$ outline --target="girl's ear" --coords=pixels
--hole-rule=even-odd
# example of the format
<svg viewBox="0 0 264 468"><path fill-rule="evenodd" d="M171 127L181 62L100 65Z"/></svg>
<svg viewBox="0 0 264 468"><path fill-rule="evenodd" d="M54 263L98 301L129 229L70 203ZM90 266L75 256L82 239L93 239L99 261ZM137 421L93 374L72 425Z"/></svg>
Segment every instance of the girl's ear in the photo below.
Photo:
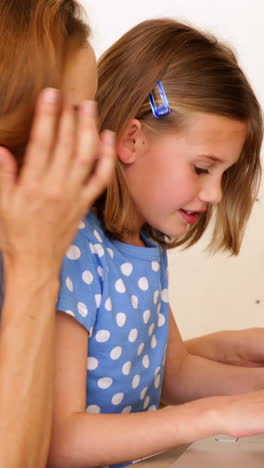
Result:
<svg viewBox="0 0 264 468"><path fill-rule="evenodd" d="M146 138L143 129L143 125L139 120L135 119L131 119L126 126L120 135L117 139L116 149L118 158L121 162L128 165L134 163L141 152L145 148L145 144Z"/></svg>

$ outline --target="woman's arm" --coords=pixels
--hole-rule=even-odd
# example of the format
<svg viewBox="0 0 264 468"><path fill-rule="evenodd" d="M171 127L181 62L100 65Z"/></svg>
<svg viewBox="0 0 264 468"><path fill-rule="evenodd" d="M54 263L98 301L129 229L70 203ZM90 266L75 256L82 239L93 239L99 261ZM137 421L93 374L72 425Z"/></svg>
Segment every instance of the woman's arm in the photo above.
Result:
<svg viewBox="0 0 264 468"><path fill-rule="evenodd" d="M7 468L45 468L50 434L52 402L54 312L58 287L58 278L61 262L65 252L73 238L83 216L110 178L114 160L114 142L111 134L105 134L100 142L97 130L95 104L86 102L85 111L81 105L77 126L74 110L67 104L63 107L59 125L56 118L60 105L58 92L49 90L42 94L38 104L38 109L23 168L18 178L14 158L5 148L0 151L0 209L1 243L5 274L5 297L2 315L0 337L0 466ZM99 155L101 161L93 169Z"/></svg>
<svg viewBox="0 0 264 468"><path fill-rule="evenodd" d="M45 466L50 438L52 409L53 353L54 309L56 301L57 285L56 278L51 279L48 272L46 281L37 281L37 271L33 278L29 271L29 265L22 265L14 272L10 272L9 278L6 284L5 300L2 315L0 353L0 465L8 468L41 467Z"/></svg>
<svg viewBox="0 0 264 468"><path fill-rule="evenodd" d="M202 399L174 407L165 408L158 411L129 414L92 414L86 413L86 384L88 333L74 318L58 311L56 321L56 353L54 421L48 468L86 468L130 461L154 454L177 446L186 443L218 433L228 433L235 436L242 433L264 432L264 392L238 397L214 397ZM186 354L179 349L175 356L179 374Z"/></svg>

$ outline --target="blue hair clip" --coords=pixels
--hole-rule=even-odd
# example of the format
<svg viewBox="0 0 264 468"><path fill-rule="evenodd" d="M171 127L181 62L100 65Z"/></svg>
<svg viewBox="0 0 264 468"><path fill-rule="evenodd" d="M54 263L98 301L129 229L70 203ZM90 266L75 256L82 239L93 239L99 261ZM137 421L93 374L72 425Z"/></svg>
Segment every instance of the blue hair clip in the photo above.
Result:
<svg viewBox="0 0 264 468"><path fill-rule="evenodd" d="M168 101L165 91L161 82L160 80L158 83L157 81L157 86L162 102L163 106L157 106L153 93L153 92L149 94L149 100L150 104L153 114L156 118L161 118L166 116L170 114L171 110Z"/></svg>

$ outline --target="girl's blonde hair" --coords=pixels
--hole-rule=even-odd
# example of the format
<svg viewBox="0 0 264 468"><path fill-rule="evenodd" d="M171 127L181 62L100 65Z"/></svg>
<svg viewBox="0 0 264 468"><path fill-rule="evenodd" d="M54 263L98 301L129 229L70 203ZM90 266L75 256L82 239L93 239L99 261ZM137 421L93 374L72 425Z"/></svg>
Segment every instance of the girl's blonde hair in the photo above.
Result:
<svg viewBox="0 0 264 468"><path fill-rule="evenodd" d="M77 48L85 44L89 35L89 28L81 18L82 13L79 4L73 0L1 0L0 5L0 138L0 145L8 147L16 157L19 167L22 166L25 147L27 143L31 127L36 99L41 89L48 87L60 88L62 81L63 70L66 63Z"/></svg>
<svg viewBox="0 0 264 468"><path fill-rule="evenodd" d="M239 252L245 226L255 200L260 180L260 154L263 127L260 107L252 89L230 48L220 42L213 36L186 25L170 19L147 20L132 29L117 41L100 59L98 68L99 80L97 99L99 107L101 129L109 128L119 134L131 118L138 118L146 127L158 132L165 132L172 129L177 130L186 120L189 111L195 111L215 114L248 123L249 131L240 159L227 173L223 178L223 199L214 211L215 223L210 245L215 250L227 250L234 254ZM96 203L107 230L118 238L123 238L131 201L121 163L118 162L113 180L105 194ZM213 209L211 206L195 226L191 227L181 239L170 239L148 226L153 238L170 248L180 245L191 246L199 240L213 215ZM169 116L156 120L150 109L148 97L154 90L158 81L162 81L172 112Z"/></svg>

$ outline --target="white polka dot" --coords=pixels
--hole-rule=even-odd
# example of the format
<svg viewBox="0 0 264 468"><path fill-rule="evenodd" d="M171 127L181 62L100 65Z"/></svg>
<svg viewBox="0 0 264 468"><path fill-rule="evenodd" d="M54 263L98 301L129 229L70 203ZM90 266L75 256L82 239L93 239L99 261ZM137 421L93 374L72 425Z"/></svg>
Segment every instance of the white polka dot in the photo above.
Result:
<svg viewBox="0 0 264 468"><path fill-rule="evenodd" d="M157 340L155 335L154 334L151 341L151 345L152 349L155 349L157 346Z"/></svg>
<svg viewBox="0 0 264 468"><path fill-rule="evenodd" d="M87 360L88 364L87 367L89 371L90 371L94 370L98 368L99 363L97 359L93 357L88 357L88 362Z"/></svg>
<svg viewBox="0 0 264 468"><path fill-rule="evenodd" d="M159 297L160 293L157 289L154 294L153 299L154 304L157 304Z"/></svg>
<svg viewBox="0 0 264 468"><path fill-rule="evenodd" d="M99 309L101 304L102 299L102 295L99 294L94 296L95 297L95 301L97 309Z"/></svg>
<svg viewBox="0 0 264 468"><path fill-rule="evenodd" d="M155 376L157 376L157 375L160 371L161 370L160 366L156 368L155 372Z"/></svg>
<svg viewBox="0 0 264 468"><path fill-rule="evenodd" d="M95 254L94 245L90 242L89 244L90 250L92 254Z"/></svg>
<svg viewBox="0 0 264 468"><path fill-rule="evenodd" d="M161 303L159 303L157 307L157 311L159 315L161 308Z"/></svg>
<svg viewBox="0 0 264 468"><path fill-rule="evenodd" d="M105 304L105 309L110 312L112 309L112 300L110 296L106 301Z"/></svg>
<svg viewBox="0 0 264 468"><path fill-rule="evenodd" d="M142 362L144 367L147 368L149 368L150 364L149 356L147 355L146 354L143 358Z"/></svg>
<svg viewBox="0 0 264 468"><path fill-rule="evenodd" d="M150 318L151 313L150 310L146 310L145 312L144 310L143 316L143 320L145 324L147 324Z"/></svg>
<svg viewBox="0 0 264 468"><path fill-rule="evenodd" d="M116 347L111 351L110 355L111 359L116 360L120 358L122 353L122 347L116 346L118 347Z"/></svg>
<svg viewBox="0 0 264 468"><path fill-rule="evenodd" d="M146 387L141 391L140 398L142 400L144 400L146 396L147 390L148 392L148 387Z"/></svg>
<svg viewBox="0 0 264 468"><path fill-rule="evenodd" d="M83 317L86 317L88 315L88 311L87 306L83 303L79 302L77 308L78 306L78 310L79 314Z"/></svg>
<svg viewBox="0 0 264 468"><path fill-rule="evenodd" d="M69 291L72 292L73 292L74 289L72 280L68 277L66 279L66 285Z"/></svg>
<svg viewBox="0 0 264 468"><path fill-rule="evenodd" d="M99 414L101 411L100 407L97 405L89 405L86 410L87 413L95 414Z"/></svg>
<svg viewBox="0 0 264 468"><path fill-rule="evenodd" d="M134 309L138 309L138 297L133 295L132 297L131 295L131 302Z"/></svg>
<svg viewBox="0 0 264 468"><path fill-rule="evenodd" d="M155 323L153 323L149 328L149 336L151 336L153 334L155 326Z"/></svg>
<svg viewBox="0 0 264 468"><path fill-rule="evenodd" d="M142 354L145 344L143 343L141 343L138 348L137 355L140 356Z"/></svg>
<svg viewBox="0 0 264 468"><path fill-rule="evenodd" d="M64 312L73 317L75 317L74 311L73 313L71 310L68 310Z"/></svg>
<svg viewBox="0 0 264 468"><path fill-rule="evenodd" d="M129 375L129 374L131 370L132 364L129 360L129 362L127 362L123 365L122 369L122 373L125 375Z"/></svg>
<svg viewBox="0 0 264 468"><path fill-rule="evenodd" d="M114 405L118 405L123 401L124 397L124 393L117 393L117 394L113 396L112 400L112 404Z"/></svg>
<svg viewBox="0 0 264 468"><path fill-rule="evenodd" d="M66 256L71 260L76 260L80 258L81 256L81 252L78 246L72 245L67 251Z"/></svg>
<svg viewBox="0 0 264 468"><path fill-rule="evenodd" d="M111 248L107 248L107 250L109 254L112 259L114 258L114 253L112 249Z"/></svg>
<svg viewBox="0 0 264 468"><path fill-rule="evenodd" d="M152 267L153 271L157 272L158 270L159 272L160 266L159 262L152 262Z"/></svg>
<svg viewBox="0 0 264 468"><path fill-rule="evenodd" d="M104 249L102 245L100 244L95 244L93 247L94 253L96 253L99 257L99 258L103 257L105 252L104 253Z"/></svg>
<svg viewBox="0 0 264 468"><path fill-rule="evenodd" d="M144 291L147 291L149 288L149 283L147 278L146 277L142 277L139 281L138 284L139 288Z"/></svg>
<svg viewBox="0 0 264 468"><path fill-rule="evenodd" d="M104 278L104 272L102 267L100 266L98 266L97 271L99 275L103 280Z"/></svg>
<svg viewBox="0 0 264 468"><path fill-rule="evenodd" d="M118 326L121 327L123 327L125 324L127 319L125 314L123 313L118 313L116 317L116 321Z"/></svg>
<svg viewBox="0 0 264 468"><path fill-rule="evenodd" d="M148 409L148 411L156 411L157 410L157 406L155 405L151 405Z"/></svg>
<svg viewBox="0 0 264 468"><path fill-rule="evenodd" d="M136 329L132 329L130 332L128 337L129 341L133 343L134 342L135 342L138 336L138 330Z"/></svg>
<svg viewBox="0 0 264 468"><path fill-rule="evenodd" d="M113 382L112 378L108 377L104 377L104 378L99 379L97 383L98 387L102 389L107 389L111 386Z"/></svg>
<svg viewBox="0 0 264 468"><path fill-rule="evenodd" d="M120 279L116 281L115 286L116 291L120 293L125 293L126 291L126 287L123 280L121 279Z"/></svg>
<svg viewBox="0 0 264 468"><path fill-rule="evenodd" d="M165 324L166 320L164 315L163 314L159 314L158 325L160 327L161 327Z"/></svg>
<svg viewBox="0 0 264 468"><path fill-rule="evenodd" d="M160 379L161 381L160 374L158 374L155 379L155 383L154 384L155 388L159 388L160 384Z"/></svg>
<svg viewBox="0 0 264 468"><path fill-rule="evenodd" d="M95 338L97 342L102 343L103 343L109 340L110 336L111 336L109 331L105 330L101 330L96 333L96 337Z"/></svg>
<svg viewBox="0 0 264 468"><path fill-rule="evenodd" d="M148 395L145 399L144 404L144 408L145 410L148 406L150 402L150 398Z"/></svg>
<svg viewBox="0 0 264 468"><path fill-rule="evenodd" d="M161 298L163 302L167 303L169 302L168 293L168 289L163 289L161 293Z"/></svg>
<svg viewBox="0 0 264 468"><path fill-rule="evenodd" d="M92 284L94 278L92 273L90 271L86 271L82 274L82 278L85 283L89 285Z"/></svg>
<svg viewBox="0 0 264 468"><path fill-rule="evenodd" d="M122 411L121 413L126 414L131 412L132 410L132 406L126 406Z"/></svg>
<svg viewBox="0 0 264 468"><path fill-rule="evenodd" d="M100 235L97 230L94 230L94 235L98 241L102 243L103 241L101 236Z"/></svg>
<svg viewBox="0 0 264 468"><path fill-rule="evenodd" d="M125 263L121 265L121 270L124 275L128 277L129 276L130 276L133 270L133 265L129 263Z"/></svg>
<svg viewBox="0 0 264 468"><path fill-rule="evenodd" d="M83 220L79 225L79 230L81 230L85 228L86 226Z"/></svg>
<svg viewBox="0 0 264 468"><path fill-rule="evenodd" d="M135 375L132 381L132 388L135 389L139 386L140 382L140 377L139 375Z"/></svg>

